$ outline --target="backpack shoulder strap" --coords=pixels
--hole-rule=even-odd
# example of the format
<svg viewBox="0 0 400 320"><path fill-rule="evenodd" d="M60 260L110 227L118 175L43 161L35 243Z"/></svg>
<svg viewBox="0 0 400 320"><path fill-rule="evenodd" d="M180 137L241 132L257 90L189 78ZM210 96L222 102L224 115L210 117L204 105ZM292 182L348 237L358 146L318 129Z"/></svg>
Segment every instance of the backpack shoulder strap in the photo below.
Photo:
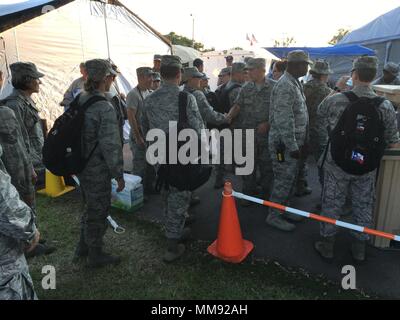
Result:
<svg viewBox="0 0 400 320"><path fill-rule="evenodd" d="M186 123L187 121L187 112L186 112L188 101L188 93L184 91L180 91L182 92L179 92L179 118L178 122L181 123Z"/></svg>
<svg viewBox="0 0 400 320"><path fill-rule="evenodd" d="M106 98L101 96L95 95L87 100L81 107L85 112L88 108L90 106L97 102L102 101L107 101L107 99ZM76 97L79 98L79 96Z"/></svg>
<svg viewBox="0 0 400 320"><path fill-rule="evenodd" d="M342 94L346 96L350 102L354 102L360 99L359 98L353 91L345 91L347 92L342 92Z"/></svg>

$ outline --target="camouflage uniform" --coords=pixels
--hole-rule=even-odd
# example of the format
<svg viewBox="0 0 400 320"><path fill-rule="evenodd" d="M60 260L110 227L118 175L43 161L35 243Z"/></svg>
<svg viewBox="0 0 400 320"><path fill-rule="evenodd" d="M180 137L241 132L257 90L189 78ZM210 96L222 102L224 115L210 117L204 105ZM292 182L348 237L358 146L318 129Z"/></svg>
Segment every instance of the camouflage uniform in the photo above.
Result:
<svg viewBox="0 0 400 320"><path fill-rule="evenodd" d="M143 185L146 191L151 189L152 183L154 179L154 170L146 161L146 148L138 145L135 138L134 134L134 130L132 127L131 129L129 142L133 156L133 165L132 174L139 176L143 179ZM134 89L130 91L127 97L127 108L136 111L136 120L139 126L140 131L141 119L141 114L143 113L144 103L145 99L150 95L150 90L141 91L138 86L134 88Z"/></svg>
<svg viewBox="0 0 400 320"><path fill-rule="evenodd" d="M31 98L26 96L19 90L13 89L12 93L3 101L6 106L13 110L21 128L23 138L34 167L36 171L44 170L44 166L42 162L42 150L44 142L44 138L38 110L35 103Z"/></svg>
<svg viewBox="0 0 400 320"><path fill-rule="evenodd" d="M84 238L84 242L90 247L102 247L103 243L102 239L106 231L107 225L106 217L109 215L111 203L111 179L123 178L123 161L122 148L116 115L113 106L107 101L99 101L90 106L85 113L85 120L82 135L82 139L84 156L87 158L94 148L94 151L91 157L82 173L78 175L86 206L86 210L81 219L81 234ZM105 96L101 93L96 91L91 93L83 92L80 97L79 104L82 105L90 98L95 95Z"/></svg>
<svg viewBox="0 0 400 320"><path fill-rule="evenodd" d="M269 143L270 151L273 156L274 187L270 201L282 204L287 204L292 194L298 171L299 161L290 157L289 153L298 150L307 142L308 120L308 113L302 86L299 81L286 71L283 76L279 79L274 88L271 97L271 101L270 122L271 126L269 138ZM278 146L282 142L285 146L285 162L278 162L276 155ZM278 217L280 212L276 209L272 209L270 219Z"/></svg>
<svg viewBox="0 0 400 320"><path fill-rule="evenodd" d="M393 62L389 62L384 66L383 70L384 70L392 74L395 78L391 83L386 83L383 76L375 80L372 84L373 85L400 85L400 79L398 75L399 75L400 71L400 65L397 64Z"/></svg>
<svg viewBox="0 0 400 320"><path fill-rule="evenodd" d="M189 86L185 85L183 90L189 93L190 93L195 97L199 111L203 120L204 124L209 123L218 125L221 124L227 123L226 119L224 115L224 114L214 111L212 107L209 103L205 95L202 91L195 89L189 87Z"/></svg>
<svg viewBox="0 0 400 320"><path fill-rule="evenodd" d="M1 159L8 173L11 177L11 182L17 190L21 198L31 197L34 193L34 187L32 181L32 172L33 168L26 149L26 146L23 139L21 129L13 111L9 108L4 106L0 106L0 143L3 148L3 155Z"/></svg>
<svg viewBox="0 0 400 320"><path fill-rule="evenodd" d="M256 180L257 170L260 170L263 196L269 196L272 186L273 178L271 158L268 145L268 133L262 134L257 133L257 127L262 123L269 122L270 106L270 97L275 84L273 80L265 78L265 83L259 87L253 82L249 82L242 87L235 102L241 109L234 123L235 128L244 129L253 129L256 131L254 144L255 148L254 161L254 170L252 174L247 176L243 176L243 193L250 195L256 195ZM243 147L247 138L244 131L243 138Z"/></svg>
<svg viewBox="0 0 400 320"><path fill-rule="evenodd" d="M34 289L27 262L24 255L24 250L27 241L33 240L36 230L34 215L29 207L23 202L19 198L18 192L11 183L11 179L6 171L0 159L0 300L30 300L37 299ZM0 158L2 155L2 148L0 144Z"/></svg>
<svg viewBox="0 0 400 320"><path fill-rule="evenodd" d="M178 101L179 93L179 87L175 85L164 82L161 87L149 96L145 101L145 106L141 121L144 137L150 129L160 129L168 134L170 121L178 121L179 113L179 105ZM180 239L182 234L191 196L191 192L187 191L182 191L170 186L168 190L162 190L162 195L164 204L165 220L165 232L167 239ZM201 129L204 129L204 124L197 105L196 100L193 95L189 94L188 96L187 115L189 124L199 135Z"/></svg>
<svg viewBox="0 0 400 320"><path fill-rule="evenodd" d="M322 201L322 209L323 215L333 219L338 219L346 199L349 194L352 202L353 216L356 224L361 226L370 227L372 220L372 213L375 197L375 185L376 171L360 176L351 175L346 173L336 165L331 156L329 148L324 166L324 181ZM318 134L320 148L325 148L328 142L328 127L330 131L334 129L342 113L349 104L349 100L342 94L335 94L322 102L318 109L317 116L316 127ZM385 127L384 137L387 144L394 144L399 142L399 136L395 111L391 103L387 99L378 107ZM374 98L376 95L370 86L357 86L352 90L357 96L362 97ZM323 237L329 237L334 236L337 232L337 227L333 225L322 223L320 231ZM360 240L368 240L369 236L363 233L353 232L353 235Z"/></svg>
<svg viewBox="0 0 400 320"><path fill-rule="evenodd" d="M72 82L65 93L61 102L60 105L64 107L64 110L67 110L72 101L74 100L76 96L84 90L84 83L85 81L83 77L80 77Z"/></svg>

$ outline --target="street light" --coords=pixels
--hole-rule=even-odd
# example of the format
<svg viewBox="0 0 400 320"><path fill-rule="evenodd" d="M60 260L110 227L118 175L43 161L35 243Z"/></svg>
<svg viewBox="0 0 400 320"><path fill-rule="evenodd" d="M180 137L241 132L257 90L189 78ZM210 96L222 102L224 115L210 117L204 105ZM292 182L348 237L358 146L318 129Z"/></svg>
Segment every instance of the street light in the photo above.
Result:
<svg viewBox="0 0 400 320"><path fill-rule="evenodd" d="M194 34L195 19L193 14L190 14L190 15L192 18L192 44L193 48L195 47Z"/></svg>

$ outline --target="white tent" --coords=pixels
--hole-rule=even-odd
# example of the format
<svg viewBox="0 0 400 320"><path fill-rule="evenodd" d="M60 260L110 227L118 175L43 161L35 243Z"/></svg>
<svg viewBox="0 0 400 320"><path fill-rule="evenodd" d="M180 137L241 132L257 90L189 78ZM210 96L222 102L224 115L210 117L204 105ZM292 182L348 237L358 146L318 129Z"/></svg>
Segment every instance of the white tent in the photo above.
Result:
<svg viewBox="0 0 400 320"><path fill-rule="evenodd" d="M193 62L196 58L200 58L201 57L201 53L193 48L180 45L172 45L172 49L173 53L181 58L183 64L187 66L193 66Z"/></svg>
<svg viewBox="0 0 400 320"><path fill-rule="evenodd" d="M72 81L80 76L79 69L80 62L94 58L110 58L122 70L122 75L119 79L119 86L122 92L128 92L136 83L136 68L142 66L152 66L154 54L167 54L171 52L170 43L136 15L118 2L114 0L112 5L96 1L84 0L68 0L54 1L32 0L17 4L0 6L0 69L5 76L5 82L0 91L0 99L8 95L12 89L9 65L14 62L21 61L30 61L36 64L39 70L46 75L42 80L41 93L33 96L41 112L41 117L53 121L64 109L58 105L66 89ZM20 17L28 17L28 21L22 22Z"/></svg>

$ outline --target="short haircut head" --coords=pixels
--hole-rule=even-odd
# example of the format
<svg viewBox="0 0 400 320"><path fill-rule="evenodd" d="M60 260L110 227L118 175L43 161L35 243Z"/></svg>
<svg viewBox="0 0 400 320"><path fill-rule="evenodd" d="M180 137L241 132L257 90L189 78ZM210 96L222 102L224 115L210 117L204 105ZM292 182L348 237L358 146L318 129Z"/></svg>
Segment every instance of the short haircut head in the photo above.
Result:
<svg viewBox="0 0 400 320"><path fill-rule="evenodd" d="M181 68L176 66L161 65L160 72L162 78L165 79L169 80L174 79L181 73Z"/></svg>
<svg viewBox="0 0 400 320"><path fill-rule="evenodd" d="M276 70L282 73L287 70L287 64L288 64L286 60L281 60L283 61L279 61L275 62L274 67L275 65Z"/></svg>
<svg viewBox="0 0 400 320"><path fill-rule="evenodd" d="M197 67L198 68L203 65L204 65L204 61L202 59L198 58L196 58L193 62L193 66Z"/></svg>
<svg viewBox="0 0 400 320"><path fill-rule="evenodd" d="M372 82L375 78L377 73L377 69L373 68L361 68L359 69L353 70L357 72L359 80L363 82Z"/></svg>

